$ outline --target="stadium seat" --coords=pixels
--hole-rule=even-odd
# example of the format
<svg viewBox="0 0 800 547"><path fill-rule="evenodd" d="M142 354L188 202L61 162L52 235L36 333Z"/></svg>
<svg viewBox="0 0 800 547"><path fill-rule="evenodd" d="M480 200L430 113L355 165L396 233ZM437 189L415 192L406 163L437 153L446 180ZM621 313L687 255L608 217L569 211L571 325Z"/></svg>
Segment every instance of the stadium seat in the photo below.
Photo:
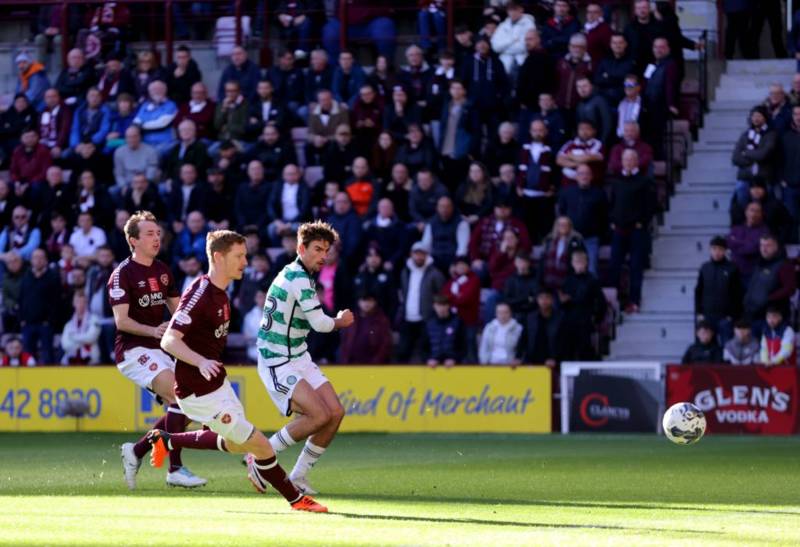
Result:
<svg viewBox="0 0 800 547"><path fill-rule="evenodd" d="M217 57L222 58L226 58L230 56L236 43L236 18L231 16L217 18L213 41L214 46L216 50ZM242 16L241 21L242 38L245 45L251 37L251 18L248 16Z"/></svg>

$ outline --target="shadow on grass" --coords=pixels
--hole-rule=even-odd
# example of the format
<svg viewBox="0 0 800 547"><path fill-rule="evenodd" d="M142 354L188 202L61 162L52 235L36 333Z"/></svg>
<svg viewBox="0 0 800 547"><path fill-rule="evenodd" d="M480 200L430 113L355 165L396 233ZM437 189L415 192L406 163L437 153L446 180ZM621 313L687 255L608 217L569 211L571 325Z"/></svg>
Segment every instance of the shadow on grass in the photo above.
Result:
<svg viewBox="0 0 800 547"><path fill-rule="evenodd" d="M661 528L643 528L595 524L576 524L528 522L465 518L429 517L402 515L359 514L340 512L332 512L328 515L358 520L366 520L412 522L443 524L459 524L531 528L545 528L582 530L595 529L644 533L650 532L676 533L710 535L719 535L723 533L719 531ZM252 511L230 511L226 513L239 514L266 515L278 515L283 513Z"/></svg>

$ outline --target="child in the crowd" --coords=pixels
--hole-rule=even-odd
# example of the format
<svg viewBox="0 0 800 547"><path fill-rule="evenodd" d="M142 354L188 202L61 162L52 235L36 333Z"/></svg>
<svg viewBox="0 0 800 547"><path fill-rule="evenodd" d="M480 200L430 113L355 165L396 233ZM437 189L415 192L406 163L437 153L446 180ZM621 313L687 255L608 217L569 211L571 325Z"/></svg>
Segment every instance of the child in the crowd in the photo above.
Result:
<svg viewBox="0 0 800 547"><path fill-rule="evenodd" d="M714 363L722 363L722 352L716 340L716 334L712 325L706 321L702 321L698 323L696 331L697 341L688 347L683 357L682 364Z"/></svg>
<svg viewBox="0 0 800 547"><path fill-rule="evenodd" d="M12 337L6 342L2 359L0 366L7 366L16 367L23 366L32 367L37 365L36 361L32 354L24 351L22 342L19 337Z"/></svg>
<svg viewBox="0 0 800 547"><path fill-rule="evenodd" d="M750 323L745 320L740 320L734 326L734 337L725 344L723 355L723 360L728 363L738 365L746 365L758 363L760 349L759 342L753 338L752 329Z"/></svg>
<svg viewBox="0 0 800 547"><path fill-rule="evenodd" d="M761 341L760 358L761 363L768 366L779 365L796 365L795 333L791 326L784 320L782 311L776 307L769 307L766 313L766 319L767 325L762 335Z"/></svg>

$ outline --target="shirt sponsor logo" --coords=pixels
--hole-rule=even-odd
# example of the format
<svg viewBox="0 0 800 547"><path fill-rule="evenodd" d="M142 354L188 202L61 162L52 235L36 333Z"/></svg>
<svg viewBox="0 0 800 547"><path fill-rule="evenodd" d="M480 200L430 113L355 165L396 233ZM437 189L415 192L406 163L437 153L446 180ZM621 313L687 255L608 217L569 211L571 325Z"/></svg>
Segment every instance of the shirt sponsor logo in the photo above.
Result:
<svg viewBox="0 0 800 547"><path fill-rule="evenodd" d="M126 294L124 289L118 288L114 288L109 291L109 294L111 298L116 300L121 298Z"/></svg>
<svg viewBox="0 0 800 547"><path fill-rule="evenodd" d="M148 278L148 282L149 288L151 291L156 292L160 290L160 287L157 279L153 277L152 278Z"/></svg>
<svg viewBox="0 0 800 547"><path fill-rule="evenodd" d="M144 288L146 284L146 282L142 280L138 282L138 287L140 288Z"/></svg>
<svg viewBox="0 0 800 547"><path fill-rule="evenodd" d="M225 321L224 323L220 325L216 330L215 328L214 334L216 338L220 338L224 337L228 335L229 325L230 325L230 321Z"/></svg>
<svg viewBox="0 0 800 547"><path fill-rule="evenodd" d="M148 307L150 304L150 294L146 294L141 297L138 300L140 307Z"/></svg>

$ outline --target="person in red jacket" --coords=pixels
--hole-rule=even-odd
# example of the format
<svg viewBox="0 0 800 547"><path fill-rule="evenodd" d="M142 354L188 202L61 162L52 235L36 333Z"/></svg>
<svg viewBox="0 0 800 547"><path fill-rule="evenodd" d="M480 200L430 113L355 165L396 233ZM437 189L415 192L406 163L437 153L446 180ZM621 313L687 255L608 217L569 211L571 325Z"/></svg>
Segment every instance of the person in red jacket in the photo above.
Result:
<svg viewBox="0 0 800 547"><path fill-rule="evenodd" d="M32 354L24 351L21 340L17 337L13 337L6 342L4 350L4 354L0 362L0 366L9 367L20 367L18 366L32 367L36 365L36 361Z"/></svg>
<svg viewBox="0 0 800 547"><path fill-rule="evenodd" d="M380 364L389 363L391 359L393 341L391 327L389 320L383 311L377 305L375 294L365 291L359 295L358 304L358 316L353 328L341 330L340 362L344 364Z"/></svg>
<svg viewBox="0 0 800 547"><path fill-rule="evenodd" d="M603 19L603 9L599 2L590 2L586 8L586 21L583 27L583 31L587 38L587 51L592 60L593 67L597 67L602 59L610 53L610 43L613 32L612 27Z"/></svg>
<svg viewBox="0 0 800 547"><path fill-rule="evenodd" d="M493 214L483 218L477 222L471 233L469 247L469 255L472 262L472 268L477 272L485 272L487 261L494 250L499 247L501 237L507 227L513 228L519 236L519 246L522 251L529 252L532 246L527 228L524 222L512 216L512 205L510 200L501 198L495 204Z"/></svg>
<svg viewBox="0 0 800 547"><path fill-rule="evenodd" d="M51 157L55 160L61 157L62 152L68 149L72 119L72 113L69 107L63 104L58 89L50 88L44 93L45 110L39 115L38 128L41 144L49 149Z"/></svg>
<svg viewBox="0 0 800 547"><path fill-rule="evenodd" d="M21 137L21 143L14 151L11 158L10 175L13 183L27 184L44 181L46 173L52 162L51 154L45 146L39 143L39 135L36 128L30 127L24 130Z"/></svg>
<svg viewBox="0 0 800 547"><path fill-rule="evenodd" d="M469 363L477 363L477 334L480 321L480 298L481 284L480 279L470 268L469 258L465 256L457 256L450 267L450 279L443 287L442 294L448 297L449 301L455 309L464 326L467 345L464 362Z"/></svg>

